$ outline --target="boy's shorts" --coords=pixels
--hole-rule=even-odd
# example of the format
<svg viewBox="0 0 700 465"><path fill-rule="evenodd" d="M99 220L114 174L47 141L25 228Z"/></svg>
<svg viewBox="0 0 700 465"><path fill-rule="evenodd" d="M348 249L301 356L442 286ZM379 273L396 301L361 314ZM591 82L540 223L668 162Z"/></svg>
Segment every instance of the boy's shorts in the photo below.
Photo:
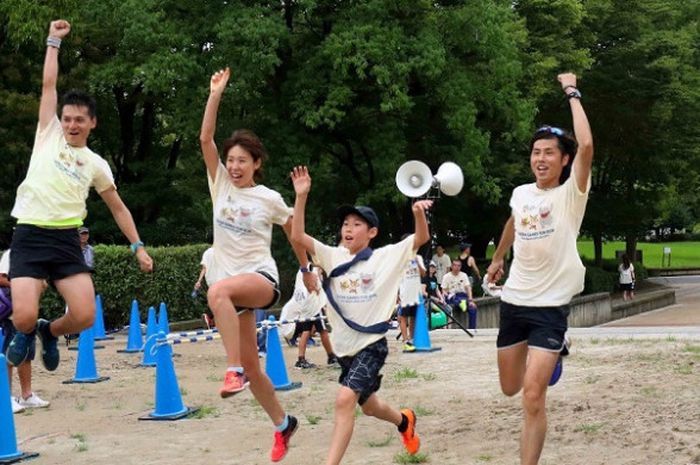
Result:
<svg viewBox="0 0 700 465"><path fill-rule="evenodd" d="M90 273L90 268L85 264L80 245L80 240L77 228L65 229L52 229L18 223L13 234L10 255L10 279L21 277L26 277L56 281L81 273Z"/></svg>
<svg viewBox="0 0 700 465"><path fill-rule="evenodd" d="M0 330L3 330L4 337L1 349L1 353L5 354L12 340L17 332L11 320L9 319L5 319L0 321ZM32 361L35 357L36 348L36 344L32 344L29 348L28 357L24 360Z"/></svg>
<svg viewBox="0 0 700 465"><path fill-rule="evenodd" d="M324 327L323 321L319 320L314 320L312 321L308 321L297 323L297 328L299 328L299 332L302 333L306 331L311 331L315 328L318 333L322 332L326 330L325 325Z"/></svg>
<svg viewBox="0 0 700 465"><path fill-rule="evenodd" d="M400 316L407 317L415 317L416 315L417 305L409 305L407 306L400 306L398 311L398 315Z"/></svg>
<svg viewBox="0 0 700 465"><path fill-rule="evenodd" d="M564 346L564 336L568 327L567 320L570 310L569 305L550 307L530 307L514 305L501 300L500 309L500 325L497 340L497 349L505 349L527 341L528 346L551 352L560 352Z"/></svg>
<svg viewBox="0 0 700 465"><path fill-rule="evenodd" d="M358 404L363 405L370 396L380 388L382 375L378 374L384 365L388 352L388 345L385 337L364 348L359 352L353 356L345 357L340 357L338 361L341 367L341 374L339 378L339 382L342 386L346 386L359 395Z"/></svg>

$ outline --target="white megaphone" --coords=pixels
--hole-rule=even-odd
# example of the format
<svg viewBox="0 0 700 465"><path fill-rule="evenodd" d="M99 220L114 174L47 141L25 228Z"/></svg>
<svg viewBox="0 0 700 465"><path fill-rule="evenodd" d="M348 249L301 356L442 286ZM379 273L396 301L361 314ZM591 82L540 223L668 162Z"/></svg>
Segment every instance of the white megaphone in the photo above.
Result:
<svg viewBox="0 0 700 465"><path fill-rule="evenodd" d="M403 163L396 174L396 184L399 190L405 195L409 197L419 197L427 193L433 187L439 188L440 191L446 195L453 196L458 194L461 190L463 186L463 175L461 170L457 164L450 162L445 162L440 166L436 175L434 177L427 164L414 160Z"/></svg>

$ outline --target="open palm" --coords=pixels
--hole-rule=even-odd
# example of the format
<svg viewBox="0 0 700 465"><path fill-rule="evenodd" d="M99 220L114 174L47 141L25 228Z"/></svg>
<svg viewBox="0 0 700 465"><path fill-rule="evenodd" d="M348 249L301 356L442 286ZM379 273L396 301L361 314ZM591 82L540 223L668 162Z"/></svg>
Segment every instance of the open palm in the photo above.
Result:
<svg viewBox="0 0 700 465"><path fill-rule="evenodd" d="M210 93L223 93L224 90L228 82L230 75L230 70L228 67L223 70L218 71L212 75L210 83Z"/></svg>

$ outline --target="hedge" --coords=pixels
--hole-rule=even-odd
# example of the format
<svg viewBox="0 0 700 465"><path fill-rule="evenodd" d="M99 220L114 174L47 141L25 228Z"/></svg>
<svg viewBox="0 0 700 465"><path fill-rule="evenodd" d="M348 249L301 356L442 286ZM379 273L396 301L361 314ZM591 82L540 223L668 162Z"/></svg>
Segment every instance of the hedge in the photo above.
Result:
<svg viewBox="0 0 700 465"><path fill-rule="evenodd" d="M149 305L157 308L161 301L166 303L170 321L176 321L199 318L206 309L206 297L201 294L196 298L192 298L193 285L199 274L201 256L209 244L197 244L188 246L166 247L151 247L147 249L154 262L154 273L142 273L138 267L138 263L127 247L110 245L95 245L95 271L94 276L95 290L102 298L106 328L121 327L128 324L132 300L136 299L139 303L141 320L145 321ZM293 254L284 250L276 257L280 272L284 297L292 293L291 288L298 264L292 260ZM42 302L42 313L51 318L59 317L64 311L64 302L53 288L45 293Z"/></svg>

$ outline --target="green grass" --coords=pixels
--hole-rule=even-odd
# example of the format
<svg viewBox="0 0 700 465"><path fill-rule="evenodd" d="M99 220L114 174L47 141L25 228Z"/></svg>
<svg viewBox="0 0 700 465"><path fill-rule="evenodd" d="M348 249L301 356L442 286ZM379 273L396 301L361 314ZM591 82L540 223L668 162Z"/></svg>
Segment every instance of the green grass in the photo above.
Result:
<svg viewBox="0 0 700 465"><path fill-rule="evenodd" d="M586 434L593 434L598 432L604 425L603 423L590 423L588 424L581 424L577 426L574 430L574 432L582 432Z"/></svg>
<svg viewBox="0 0 700 465"><path fill-rule="evenodd" d="M700 268L700 242L684 242L650 243L638 242L637 249L643 251L643 264L648 268L660 268L663 254L664 247L671 247L671 268ZM615 251L625 249L625 241L611 241L603 243L603 259L615 259ZM594 259L594 253L593 242L589 240L581 240L577 242L579 254L583 257L590 259Z"/></svg>
<svg viewBox="0 0 700 465"><path fill-rule="evenodd" d="M315 425L319 423L321 419L321 416L313 415L308 415L307 413L306 418L310 425Z"/></svg>
<svg viewBox="0 0 700 465"><path fill-rule="evenodd" d="M88 447L86 438L85 434L81 433L71 434L71 438L75 439L77 442L74 448L78 452L84 452L88 450Z"/></svg>
<svg viewBox="0 0 700 465"><path fill-rule="evenodd" d="M394 439L394 434L387 434L383 440L379 441L368 441L367 443L368 447L376 448L377 447L384 447L389 445Z"/></svg>
<svg viewBox="0 0 700 465"><path fill-rule="evenodd" d="M424 463L429 461L428 455L421 452L416 453L415 455L411 455L405 452L394 455L394 462L401 464L407 464Z"/></svg>
<svg viewBox="0 0 700 465"><path fill-rule="evenodd" d="M201 406L195 413L190 416L190 418L195 419L201 419L209 417L219 417L219 412L215 407L211 406Z"/></svg>
<svg viewBox="0 0 700 465"><path fill-rule="evenodd" d="M418 372L411 368L405 367L394 373L394 377L395 381L399 382L408 379L418 378L419 376Z"/></svg>

